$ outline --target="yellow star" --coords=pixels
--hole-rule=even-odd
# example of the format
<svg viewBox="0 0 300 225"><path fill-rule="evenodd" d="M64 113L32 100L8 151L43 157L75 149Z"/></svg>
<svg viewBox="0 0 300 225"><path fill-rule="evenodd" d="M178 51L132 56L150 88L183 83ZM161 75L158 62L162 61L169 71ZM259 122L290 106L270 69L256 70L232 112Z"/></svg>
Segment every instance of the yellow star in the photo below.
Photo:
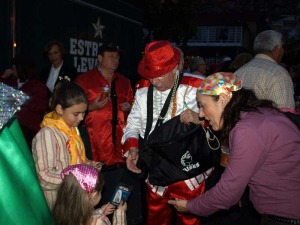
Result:
<svg viewBox="0 0 300 225"><path fill-rule="evenodd" d="M104 30L105 26L101 25L100 22L100 18L98 17L97 23L92 23L93 26L95 30L95 34L94 37L95 39L98 35L101 39L103 39L102 32Z"/></svg>

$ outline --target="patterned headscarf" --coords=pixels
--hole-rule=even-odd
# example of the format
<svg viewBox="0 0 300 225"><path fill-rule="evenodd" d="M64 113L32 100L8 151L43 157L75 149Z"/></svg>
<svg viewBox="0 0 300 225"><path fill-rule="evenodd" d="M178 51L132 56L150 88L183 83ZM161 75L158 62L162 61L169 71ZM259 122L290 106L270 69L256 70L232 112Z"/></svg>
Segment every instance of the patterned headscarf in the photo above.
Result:
<svg viewBox="0 0 300 225"><path fill-rule="evenodd" d="M83 190L84 190L88 193L92 193L94 190L96 186L98 177L98 171L93 167L88 165L80 164L76 164L78 165L74 165L66 167L61 173L61 178L64 179L64 177L70 174L71 173L73 174L79 183Z"/></svg>
<svg viewBox="0 0 300 225"><path fill-rule="evenodd" d="M222 93L227 95L231 97L233 91L237 91L241 89L242 87L242 81L237 78L233 73L220 72L212 74L203 80L198 88L197 93L205 95L210 95L217 96L221 94Z"/></svg>

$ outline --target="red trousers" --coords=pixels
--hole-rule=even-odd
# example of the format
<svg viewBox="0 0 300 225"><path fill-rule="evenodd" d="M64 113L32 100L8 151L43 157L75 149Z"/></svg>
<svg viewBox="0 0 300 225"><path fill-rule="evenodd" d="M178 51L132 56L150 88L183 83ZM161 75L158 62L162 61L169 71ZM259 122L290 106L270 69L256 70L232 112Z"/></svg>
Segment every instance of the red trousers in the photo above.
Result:
<svg viewBox="0 0 300 225"><path fill-rule="evenodd" d="M152 192L151 188L147 185L147 225L172 225L172 210L176 211L176 219L177 225L200 225L199 217L191 214L177 212L173 206L168 204L168 200L176 198L181 199L191 199L196 197L204 193L205 181L202 182L197 188L192 191L190 190L184 181L181 181L168 186L163 195L164 196L160 196L153 192Z"/></svg>

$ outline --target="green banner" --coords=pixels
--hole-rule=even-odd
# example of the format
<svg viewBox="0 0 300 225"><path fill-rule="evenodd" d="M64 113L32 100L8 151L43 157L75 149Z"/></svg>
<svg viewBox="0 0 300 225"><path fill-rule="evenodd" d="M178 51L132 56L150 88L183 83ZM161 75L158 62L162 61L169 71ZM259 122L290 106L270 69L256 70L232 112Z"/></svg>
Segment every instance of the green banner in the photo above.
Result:
<svg viewBox="0 0 300 225"><path fill-rule="evenodd" d="M0 137L0 207L1 211L0 216L0 224L11 225L54 225L53 219L39 184L35 169L34 162L19 125L18 121L14 119L11 124L6 126L1 130Z"/></svg>

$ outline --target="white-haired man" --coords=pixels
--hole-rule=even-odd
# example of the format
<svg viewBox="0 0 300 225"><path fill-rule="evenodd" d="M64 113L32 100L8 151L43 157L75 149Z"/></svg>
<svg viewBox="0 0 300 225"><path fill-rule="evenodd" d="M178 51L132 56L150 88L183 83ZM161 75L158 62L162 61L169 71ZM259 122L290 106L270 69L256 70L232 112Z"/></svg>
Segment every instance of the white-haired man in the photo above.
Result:
<svg viewBox="0 0 300 225"><path fill-rule="evenodd" d="M196 101L196 90L204 77L200 77L185 75L181 74L183 56L176 47L172 47L169 41L155 41L148 44L145 49L145 54L139 65L138 70L139 74L145 79L138 82L133 107L128 117L122 140L124 150L127 157L126 163L128 169L135 173L141 173L143 169L147 170L146 188L147 202L147 224L151 224L168 225L172 224L172 207L169 206L167 201L171 198L181 198L188 199L203 193L205 186L205 180L210 174L212 170L210 165L204 166L206 162L201 162L197 159L197 155L201 155L208 144L200 124L201 122L197 114L199 110ZM179 128L184 125L193 126L192 124L198 124L200 129L196 139L201 140L198 144L196 154L192 155L193 145L194 142L188 141L191 136L187 135L178 137L173 136L174 130L167 128ZM199 218L186 214L176 214L177 224L196 225L200 224ZM144 167L140 166L139 162L143 163Z"/></svg>
<svg viewBox="0 0 300 225"><path fill-rule="evenodd" d="M278 108L285 110L295 110L294 92L292 80L287 70L280 65L284 52L284 43L282 34L273 30L266 30L257 35L254 41L254 48L255 58L236 71L235 75L241 79L245 88L249 88L253 90L258 98L271 100L275 102Z"/></svg>

